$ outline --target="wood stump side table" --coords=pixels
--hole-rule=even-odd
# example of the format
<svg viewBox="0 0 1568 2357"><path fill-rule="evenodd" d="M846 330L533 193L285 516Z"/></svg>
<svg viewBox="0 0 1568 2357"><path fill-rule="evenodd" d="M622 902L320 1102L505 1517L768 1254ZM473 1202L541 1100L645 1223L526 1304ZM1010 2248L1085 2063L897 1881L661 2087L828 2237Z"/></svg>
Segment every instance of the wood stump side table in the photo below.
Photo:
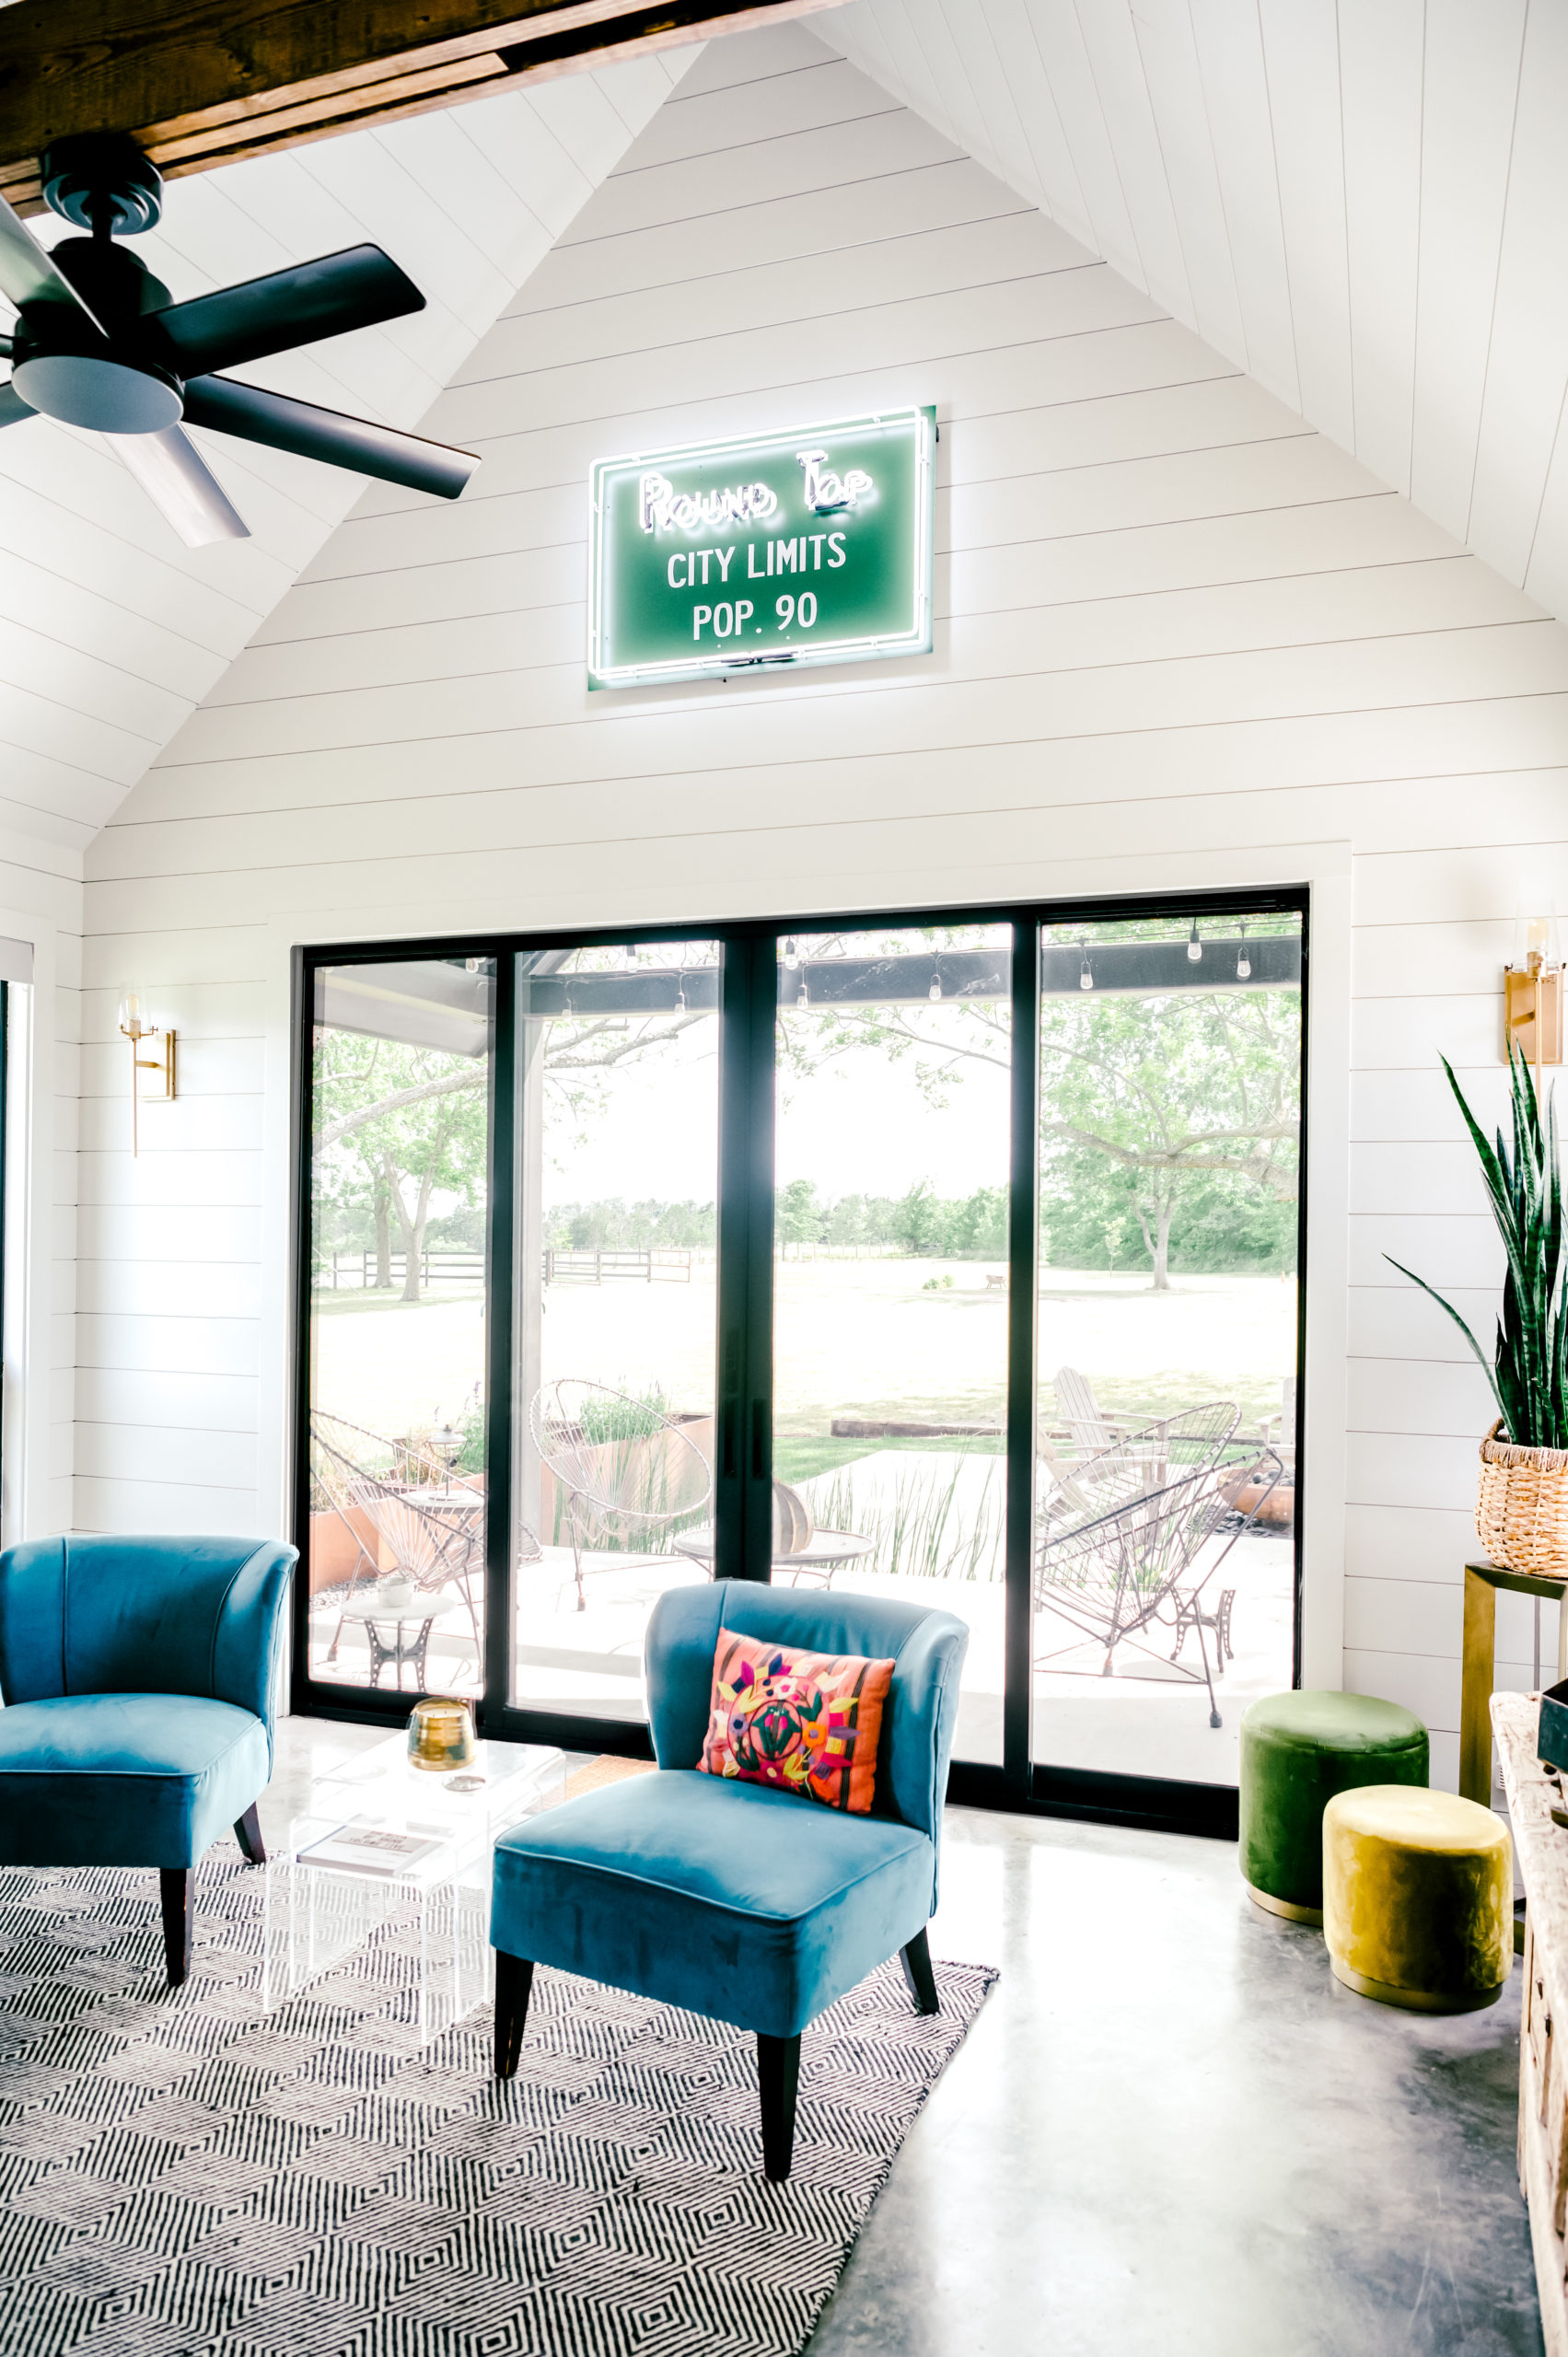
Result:
<svg viewBox="0 0 1568 2357"><path fill-rule="evenodd" d="M1491 1701L1495 1673L1495 1607L1498 1589L1551 1600L1563 1607L1559 1617L1557 1678L1568 1676L1568 1609L1563 1581L1516 1573L1483 1561L1467 1562L1465 1573L1459 1745L1458 1791L1462 1797L1491 1806L1493 1734Z"/></svg>

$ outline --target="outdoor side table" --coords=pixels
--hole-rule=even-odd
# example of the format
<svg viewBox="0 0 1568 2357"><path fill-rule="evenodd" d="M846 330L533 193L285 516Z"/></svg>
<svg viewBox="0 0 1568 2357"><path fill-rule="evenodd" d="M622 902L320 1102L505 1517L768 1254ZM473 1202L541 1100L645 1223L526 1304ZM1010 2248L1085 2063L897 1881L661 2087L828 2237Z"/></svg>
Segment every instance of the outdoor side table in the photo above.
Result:
<svg viewBox="0 0 1568 2357"><path fill-rule="evenodd" d="M1490 1704L1495 1678L1495 1607L1498 1589L1557 1602L1560 1606L1557 1664L1558 1679L1568 1674L1568 1609L1564 1582L1516 1573L1481 1560L1466 1564L1461 1679L1458 1789L1461 1797L1491 1805L1493 1732Z"/></svg>
<svg viewBox="0 0 1568 2357"><path fill-rule="evenodd" d="M415 1691L424 1687L427 1650L432 1629L467 1611L462 1602L441 1603L432 1598L401 1612L371 1596L345 1606L342 1617L344 1622L356 1622L364 1627L370 1654L369 1687L377 1688L382 1668L392 1664L399 1691L403 1689L402 1673L405 1663L413 1666ZM389 1625L395 1631L389 1641L381 1631Z"/></svg>

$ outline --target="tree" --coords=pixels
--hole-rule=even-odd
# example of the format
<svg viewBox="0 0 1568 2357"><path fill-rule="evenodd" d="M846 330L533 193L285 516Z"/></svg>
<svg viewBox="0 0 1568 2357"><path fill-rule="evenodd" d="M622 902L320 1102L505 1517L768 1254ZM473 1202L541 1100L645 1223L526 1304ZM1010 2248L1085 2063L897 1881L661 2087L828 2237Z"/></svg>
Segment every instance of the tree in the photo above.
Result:
<svg viewBox="0 0 1568 2357"><path fill-rule="evenodd" d="M455 1194L467 1205L478 1202L485 1178L488 1120L484 1063L437 1050L380 1040L324 1028L318 1033L314 1099L317 1116L313 1172L318 1202L368 1207L375 1225L377 1285L391 1286L391 1237L394 1226L404 1255L403 1300L416 1303L421 1295L422 1257L435 1194Z"/></svg>
<svg viewBox="0 0 1568 2357"><path fill-rule="evenodd" d="M1173 1225L1202 1200L1211 1266L1228 1217L1241 1259L1278 1255L1278 1215L1294 1208L1298 1186L1300 1003L1295 991L1181 991L1156 997L1088 993L1044 1000L1040 1012L1043 1191L1061 1202L1072 1177L1103 1202L1093 1221L1093 1249L1114 1261L1128 1221L1135 1221L1149 1259L1154 1290L1168 1290ZM858 1048L874 1048L891 1059L914 1055L916 1082L931 1104L947 1106L969 1068L1011 1066L1010 1010L1002 1000L959 999L932 1003L831 1006L802 1016L780 1010L781 1057L787 1067L807 1074ZM934 952L976 946L975 928L923 928L919 944ZM1161 920L1137 921L1106 929L1115 938L1169 936ZM885 937L889 955L909 954L908 930ZM836 937L812 953L830 955L843 945ZM1277 1214L1259 1222L1255 1206ZM1085 1225L1070 1217L1060 1229Z"/></svg>
<svg viewBox="0 0 1568 2357"><path fill-rule="evenodd" d="M488 1138L489 1060L366 1037L324 1026L316 1034L314 1173L319 1234L325 1207L372 1221L378 1288L390 1288L393 1228L404 1251L404 1300L420 1299L421 1259L435 1195L456 1193L467 1207L482 1202ZM571 1013L570 975L563 972L567 1013L542 1023L544 1083L563 1114L580 1128L603 1105L608 1074L667 1047L693 1026L710 1019L701 1011L637 1017L579 1017ZM613 950L578 952L574 970L584 973L618 970L626 954Z"/></svg>
<svg viewBox="0 0 1568 2357"><path fill-rule="evenodd" d="M914 1182L899 1203L897 1213L897 1240L910 1255L930 1254L937 1247L944 1223L941 1207L931 1180L927 1178Z"/></svg>
<svg viewBox="0 0 1568 2357"><path fill-rule="evenodd" d="M1298 1188L1300 996L1293 992L1174 993L1161 997L1098 997L1046 1003L1041 1011L1042 1118L1040 1129L1046 1172L1051 1171L1051 1147L1089 1150L1122 1175L1151 1263L1153 1289L1169 1290L1169 1244L1173 1217L1192 1185L1225 1176L1277 1203L1294 1205ZM1119 1213L1109 1207L1104 1223L1108 1233Z"/></svg>
<svg viewBox="0 0 1568 2357"><path fill-rule="evenodd" d="M814 1180L798 1178L789 1182L779 1191L775 1217L778 1235L783 1241L799 1243L822 1241L826 1224Z"/></svg>

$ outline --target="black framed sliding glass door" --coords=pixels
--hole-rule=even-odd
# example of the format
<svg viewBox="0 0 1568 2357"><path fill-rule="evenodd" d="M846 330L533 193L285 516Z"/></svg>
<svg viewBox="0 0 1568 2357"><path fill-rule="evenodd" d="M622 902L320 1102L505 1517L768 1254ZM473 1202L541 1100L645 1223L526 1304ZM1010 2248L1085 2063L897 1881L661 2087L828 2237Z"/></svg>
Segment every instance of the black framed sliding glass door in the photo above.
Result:
<svg viewBox="0 0 1568 2357"><path fill-rule="evenodd" d="M721 1574L928 1600L970 1627L954 1784L968 1798L1220 1825L1234 1815L1235 1723L1247 1696L1295 1678L1304 894L958 911L317 950L300 956L298 1293L296 1708L394 1717L421 1688L472 1692L489 1731L601 1749L647 1750L641 1651L649 1611L668 1585Z"/></svg>
<svg viewBox="0 0 1568 2357"><path fill-rule="evenodd" d="M652 1606L668 1585L708 1576L715 1434L720 944L702 938L679 943L558 946L517 956L515 997L514 1525L510 1706L642 1723L642 1640Z"/></svg>
<svg viewBox="0 0 1568 2357"><path fill-rule="evenodd" d="M781 1501L771 1576L792 1586L847 1588L916 1602L936 1599L958 1609L970 1627L955 1747L959 1759L1001 1767L1004 1759L1011 926L1006 922L780 935L774 944L779 985L776 1035L772 1470Z"/></svg>

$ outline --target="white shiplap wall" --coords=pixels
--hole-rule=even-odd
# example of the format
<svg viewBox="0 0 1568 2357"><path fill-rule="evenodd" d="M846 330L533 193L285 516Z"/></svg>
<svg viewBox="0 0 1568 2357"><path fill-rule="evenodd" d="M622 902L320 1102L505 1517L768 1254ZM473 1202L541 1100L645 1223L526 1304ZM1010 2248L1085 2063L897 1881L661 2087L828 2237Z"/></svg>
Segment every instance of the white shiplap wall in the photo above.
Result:
<svg viewBox="0 0 1568 2357"><path fill-rule="evenodd" d="M1568 758L1568 634L1489 568L797 24L713 43L434 407L426 428L484 450L476 493L442 510L376 492L342 525L93 846L87 899L76 1516L85 1527L272 1525L281 1511L288 943L494 923L562 925L1304 877L1317 880L1310 1674L1349 1679L1410 1700L1439 1732L1438 1768L1454 1771L1459 1580L1484 1393L1437 1316L1381 1263L1392 1248L1486 1314L1496 1255L1434 1062L1444 1046L1490 1106L1498 1096L1496 981L1519 894L1567 886L1562 801ZM583 683L586 473L596 454L913 399L939 406L937 648L929 659L788 679L589 698ZM144 1158L129 1162L111 1026L114 986L137 969L184 1031L182 1101L149 1118Z"/></svg>

